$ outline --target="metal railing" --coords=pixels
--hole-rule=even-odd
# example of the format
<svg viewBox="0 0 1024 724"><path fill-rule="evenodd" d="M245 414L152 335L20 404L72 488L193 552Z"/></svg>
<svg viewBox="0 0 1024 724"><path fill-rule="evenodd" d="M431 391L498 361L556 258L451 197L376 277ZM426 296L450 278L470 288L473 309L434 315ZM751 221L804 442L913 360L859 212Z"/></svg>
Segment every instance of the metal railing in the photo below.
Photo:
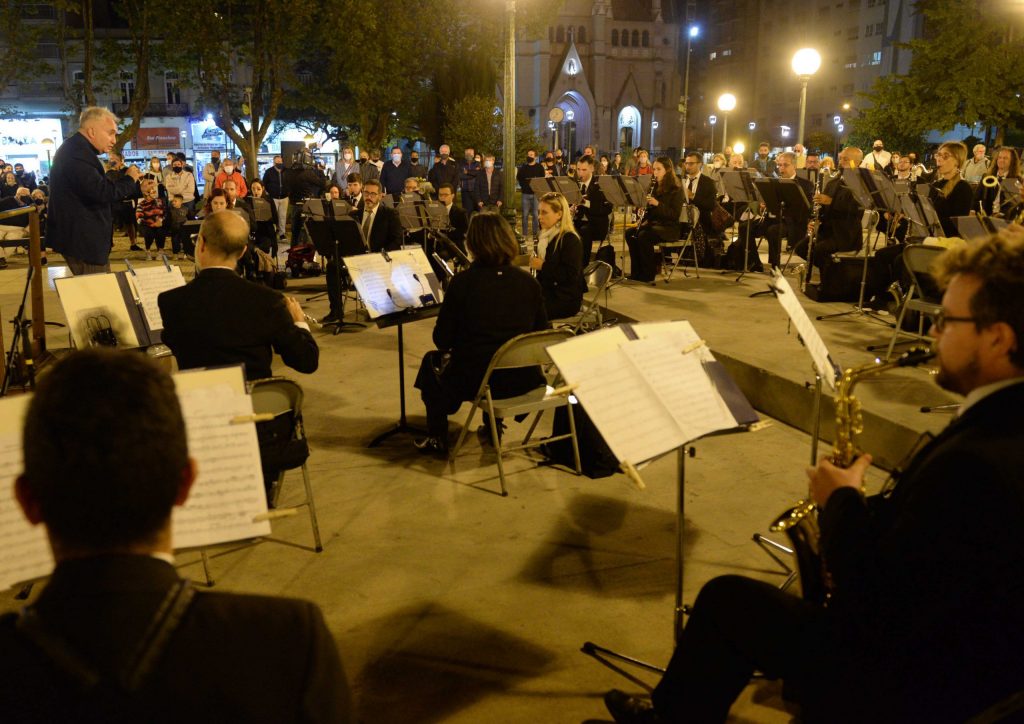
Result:
<svg viewBox="0 0 1024 724"><path fill-rule="evenodd" d="M46 354L45 321L43 294L43 278L41 260L41 244L39 210L33 205L31 206L0 212L0 221L24 215L28 216L29 263L33 269L30 291L31 313L31 342L33 359L37 365ZM0 325L0 359L6 360L6 351L3 340L2 327ZM2 386L4 370L0 364L0 386Z"/></svg>

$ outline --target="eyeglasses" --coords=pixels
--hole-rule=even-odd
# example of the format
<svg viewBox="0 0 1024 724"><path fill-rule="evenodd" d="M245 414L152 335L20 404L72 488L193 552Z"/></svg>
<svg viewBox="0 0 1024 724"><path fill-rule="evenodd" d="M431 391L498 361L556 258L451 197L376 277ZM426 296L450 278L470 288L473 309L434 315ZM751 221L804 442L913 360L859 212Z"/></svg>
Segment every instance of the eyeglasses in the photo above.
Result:
<svg viewBox="0 0 1024 724"><path fill-rule="evenodd" d="M935 329L941 333L948 323L963 322L970 322L977 323L977 318L971 317L960 317L947 315L944 310L940 310L936 316L934 322Z"/></svg>
<svg viewBox="0 0 1024 724"><path fill-rule="evenodd" d="M941 159L951 158L953 154L946 152L934 153L934 158L938 160Z"/></svg>

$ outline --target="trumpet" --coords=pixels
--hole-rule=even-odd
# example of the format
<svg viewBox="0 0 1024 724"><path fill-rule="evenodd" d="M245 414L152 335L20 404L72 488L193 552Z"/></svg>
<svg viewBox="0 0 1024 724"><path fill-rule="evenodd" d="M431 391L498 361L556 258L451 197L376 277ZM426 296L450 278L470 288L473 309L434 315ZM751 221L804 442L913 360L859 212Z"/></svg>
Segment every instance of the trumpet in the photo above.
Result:
<svg viewBox="0 0 1024 724"><path fill-rule="evenodd" d="M995 188L999 186L999 179L994 175L988 175L983 177L981 182L983 187L988 188Z"/></svg>

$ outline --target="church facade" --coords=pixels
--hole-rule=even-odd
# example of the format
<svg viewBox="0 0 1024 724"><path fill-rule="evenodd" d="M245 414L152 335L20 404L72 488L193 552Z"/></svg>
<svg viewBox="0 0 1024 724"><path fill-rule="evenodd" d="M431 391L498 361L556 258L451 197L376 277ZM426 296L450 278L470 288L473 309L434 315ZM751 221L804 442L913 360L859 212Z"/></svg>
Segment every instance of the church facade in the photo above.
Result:
<svg viewBox="0 0 1024 724"><path fill-rule="evenodd" d="M651 149L679 149L681 128L678 105L682 90L681 59L682 25L673 17L671 3L654 0L568 0L543 39L517 41L517 106L528 114L539 134L553 145L557 134L558 146L576 151L591 144L606 154L639 146Z"/></svg>

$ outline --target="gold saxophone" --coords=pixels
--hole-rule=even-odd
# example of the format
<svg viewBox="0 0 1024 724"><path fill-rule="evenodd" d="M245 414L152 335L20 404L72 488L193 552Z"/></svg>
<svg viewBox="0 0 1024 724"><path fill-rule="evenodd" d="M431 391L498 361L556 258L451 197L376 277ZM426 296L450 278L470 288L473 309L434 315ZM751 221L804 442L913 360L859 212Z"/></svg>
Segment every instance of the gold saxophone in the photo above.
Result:
<svg viewBox="0 0 1024 724"><path fill-rule="evenodd" d="M812 500L799 500L796 504L779 515L770 526L771 532L784 532L790 540L799 572L804 600L826 605L831 592L831 581L820 548L820 534L817 518L817 506ZM933 358L935 353L929 348L913 348L895 360L887 362L876 361L859 367L846 369L838 383L835 401L836 411L836 429L831 462L841 468L848 468L861 453L857 446L856 438L864 429L860 402L852 393L854 386L864 378L874 376L895 368L917 366Z"/></svg>

